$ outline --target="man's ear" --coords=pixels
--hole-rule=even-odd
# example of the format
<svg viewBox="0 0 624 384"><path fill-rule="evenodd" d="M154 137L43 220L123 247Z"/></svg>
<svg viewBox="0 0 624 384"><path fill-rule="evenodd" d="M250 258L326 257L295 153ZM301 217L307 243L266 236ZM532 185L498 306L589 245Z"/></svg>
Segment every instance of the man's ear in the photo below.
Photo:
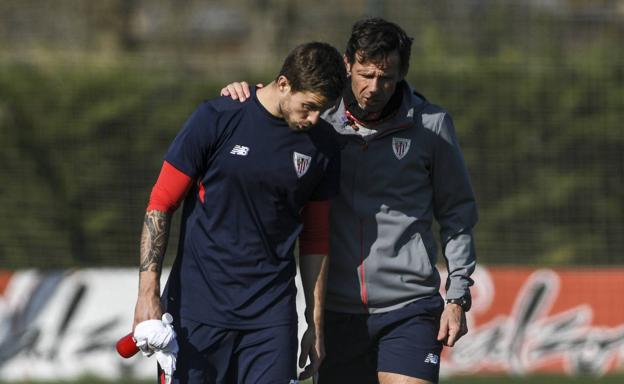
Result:
<svg viewBox="0 0 624 384"><path fill-rule="evenodd" d="M280 75L277 79L276 83L278 88L280 91L281 92L286 92L286 93L290 91L290 84L288 80L284 75Z"/></svg>
<svg viewBox="0 0 624 384"><path fill-rule="evenodd" d="M351 75L351 63L349 61L348 57L345 55L343 55L343 59L345 66L348 77L349 76Z"/></svg>

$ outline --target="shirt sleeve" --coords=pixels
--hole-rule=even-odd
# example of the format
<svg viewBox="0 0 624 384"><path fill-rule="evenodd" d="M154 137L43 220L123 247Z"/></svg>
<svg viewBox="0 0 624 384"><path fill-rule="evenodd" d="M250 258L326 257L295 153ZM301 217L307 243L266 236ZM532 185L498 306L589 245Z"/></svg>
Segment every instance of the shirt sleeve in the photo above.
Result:
<svg viewBox="0 0 624 384"><path fill-rule="evenodd" d="M156 210L170 213L174 212L183 200L192 184L192 179L188 176L174 167L166 161L162 165L161 171L151 193L147 211Z"/></svg>
<svg viewBox="0 0 624 384"><path fill-rule="evenodd" d="M165 156L166 161L192 179L197 179L201 177L208 163L209 157L214 150L216 138L216 113L209 103L205 102L200 105L188 119L170 146Z"/></svg>
<svg viewBox="0 0 624 384"><path fill-rule="evenodd" d="M446 284L446 298L458 298L469 293L469 287L474 283L470 277L476 267L476 255L473 235L472 231L477 222L478 218L476 201L462 153L456 138L454 125L450 116L446 113L441 117L434 155L432 174L432 179L434 194L434 212L436 219L440 225L440 236L442 243L442 247L448 270L448 278Z"/></svg>
<svg viewBox="0 0 624 384"><path fill-rule="evenodd" d="M323 254L327 255L329 251L329 201L318 201L314 202L309 202L304 208L302 213L303 229L299 239L300 255L317 254Z"/></svg>

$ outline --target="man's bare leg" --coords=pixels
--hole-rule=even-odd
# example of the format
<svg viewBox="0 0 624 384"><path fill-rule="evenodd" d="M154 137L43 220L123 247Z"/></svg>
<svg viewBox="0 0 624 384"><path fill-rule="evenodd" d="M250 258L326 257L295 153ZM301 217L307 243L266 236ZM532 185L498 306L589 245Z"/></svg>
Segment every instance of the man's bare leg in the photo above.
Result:
<svg viewBox="0 0 624 384"><path fill-rule="evenodd" d="M433 384L432 382L416 378L398 374L394 373L384 372L378 372L378 378L380 384Z"/></svg>

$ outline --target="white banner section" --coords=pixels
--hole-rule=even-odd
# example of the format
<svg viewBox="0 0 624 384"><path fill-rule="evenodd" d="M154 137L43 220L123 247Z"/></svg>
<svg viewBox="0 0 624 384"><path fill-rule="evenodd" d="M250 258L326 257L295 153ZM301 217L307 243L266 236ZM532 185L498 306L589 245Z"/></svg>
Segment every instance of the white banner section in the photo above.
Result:
<svg viewBox="0 0 624 384"><path fill-rule="evenodd" d="M138 286L138 273L136 269L87 269L83 270L50 272L28 271L0 274L0 378L10 381L72 379L87 375L110 379L125 377L144 378L156 377L156 359L143 357L140 353L129 359L123 359L115 352L115 344L118 339L131 331ZM300 282L297 277L300 336L306 326L302 316L303 302ZM163 271L162 288L169 271Z"/></svg>

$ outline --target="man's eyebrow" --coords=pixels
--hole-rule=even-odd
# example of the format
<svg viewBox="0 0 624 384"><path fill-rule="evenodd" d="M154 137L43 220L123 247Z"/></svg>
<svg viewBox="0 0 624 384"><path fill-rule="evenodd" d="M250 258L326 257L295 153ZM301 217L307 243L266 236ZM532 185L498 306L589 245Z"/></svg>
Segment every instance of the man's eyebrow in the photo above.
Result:
<svg viewBox="0 0 624 384"><path fill-rule="evenodd" d="M311 108L315 108L318 109L323 108L324 104L325 103L313 102L308 102L304 104Z"/></svg>
<svg viewBox="0 0 624 384"><path fill-rule="evenodd" d="M386 69L358 69L354 72L361 75L377 74L375 75L382 76L389 76L392 74Z"/></svg>
<svg viewBox="0 0 624 384"><path fill-rule="evenodd" d="M314 104L309 106L311 107L311 108L316 110L317 109L322 109L323 107L323 105L321 104Z"/></svg>

